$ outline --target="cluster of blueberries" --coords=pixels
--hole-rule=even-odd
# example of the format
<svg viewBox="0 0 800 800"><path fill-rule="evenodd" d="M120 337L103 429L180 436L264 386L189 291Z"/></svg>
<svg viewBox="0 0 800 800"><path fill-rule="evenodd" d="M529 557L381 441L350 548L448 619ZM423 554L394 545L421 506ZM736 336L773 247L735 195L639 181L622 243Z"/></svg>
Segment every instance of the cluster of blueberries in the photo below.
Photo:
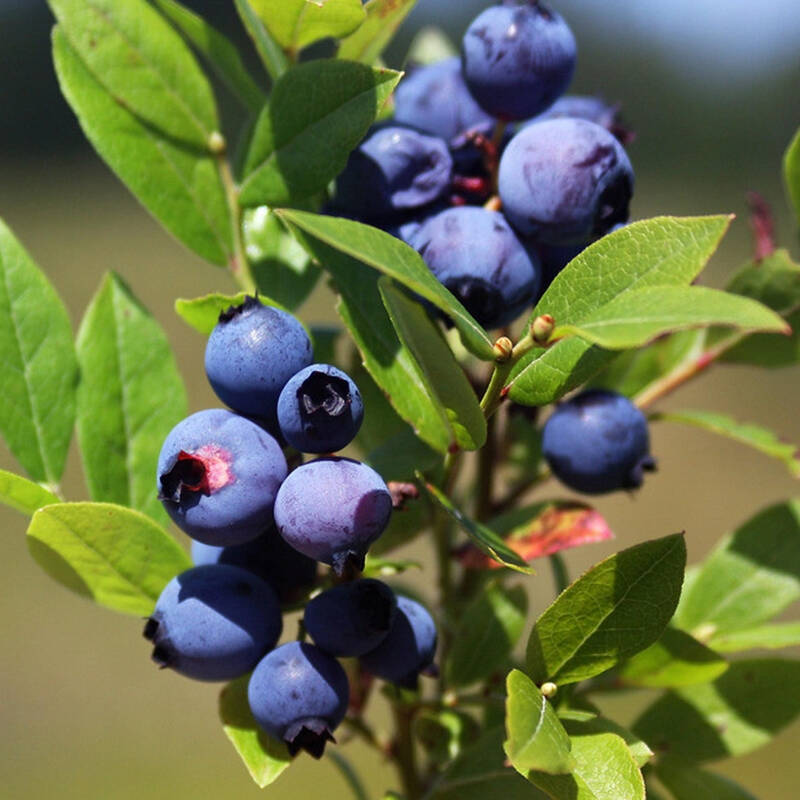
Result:
<svg viewBox="0 0 800 800"><path fill-rule="evenodd" d="M504 0L475 17L463 38L462 55L411 70L395 91L394 119L375 125L352 155L339 179L328 212L357 219L387 230L417 250L433 273L487 329L508 325L536 300L561 268L591 242L627 222L634 177L624 146L629 136L618 123L616 109L596 97L562 96L573 76L576 58L576 42L564 19L537 0Z"/></svg>
<svg viewBox="0 0 800 800"><path fill-rule="evenodd" d="M330 454L348 445L360 427L364 410L358 388L345 373L328 364L312 364L312 345L302 325L290 314L250 298L222 313L209 339L205 357L206 373L215 392L232 410L210 409L191 414L172 429L161 448L157 472L158 494L172 520L192 538L193 567L174 578L165 588L144 628L155 662L194 679L226 681L251 672L247 695L255 719L268 734L286 742L292 755L302 748L319 758L348 707L349 681L337 658L359 658L365 671L401 686L414 688L421 672L432 670L437 632L429 612L415 600L397 595L383 582L359 577L369 545L383 533L392 512L392 496L380 476L366 464ZM297 601L316 585L318 561L331 566L334 586L314 596L305 606L303 627L315 642L295 641L275 647L283 629L281 605ZM283 447L322 456L289 471Z"/></svg>

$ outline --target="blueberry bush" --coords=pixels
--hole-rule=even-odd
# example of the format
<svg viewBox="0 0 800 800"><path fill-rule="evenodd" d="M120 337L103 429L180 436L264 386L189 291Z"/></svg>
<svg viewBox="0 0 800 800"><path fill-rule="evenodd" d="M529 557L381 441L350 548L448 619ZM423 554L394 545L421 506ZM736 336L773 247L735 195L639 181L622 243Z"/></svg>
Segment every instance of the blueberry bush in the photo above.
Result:
<svg viewBox="0 0 800 800"><path fill-rule="evenodd" d="M74 336L63 302L12 232L0 222L0 351L7 366L0 390L0 429L23 474L0 471L0 500L28 516L29 553L54 580L110 610L143 618L155 663L197 680L220 682L220 725L257 785L267 787L305 754L334 760L357 798L367 797L348 756L347 742L358 737L397 767L387 799L553 798L560 800L739 799L752 796L706 766L762 746L800 714L800 661L746 652L800 645L800 622L773 619L800 596L800 507L795 499L760 510L687 571L684 535L660 531L571 580L561 551L612 535L590 504L561 498L559 485L588 496L638 488L656 466L647 427L656 420L692 426L729 437L800 472L796 449L768 430L704 409L658 412L657 402L718 362L774 367L798 363L800 266L762 230L757 255L720 290L694 284L731 223L730 215L628 220L635 175L616 108L595 97L568 96L578 46L566 20L538 0L508 0L486 7L464 33L461 58L414 50L404 73L381 66L381 56L415 0L233 0L265 72L252 75L241 52L205 20L174 0L48 0L55 19L52 54L61 89L94 149L152 215L187 248L234 277L241 292L175 299L176 314L207 338L205 372L223 407L188 413L183 381L162 329L116 273L105 277ZM342 330L316 327L293 314L324 275L334 291ZM630 728L606 716L597 703L605 693L657 690ZM74 427L91 502L70 502L59 488ZM558 596L537 618L528 614L526 584L548 560ZM783 163L789 198L800 223L800 132ZM392 552L419 537L431 538L434 563L400 561ZM218 91L240 104L247 121L229 131L218 112ZM391 709L391 732L379 731L372 708L379 693ZM402 574L421 566L430 590L419 597ZM170 530L170 521L191 538L191 557Z"/></svg>

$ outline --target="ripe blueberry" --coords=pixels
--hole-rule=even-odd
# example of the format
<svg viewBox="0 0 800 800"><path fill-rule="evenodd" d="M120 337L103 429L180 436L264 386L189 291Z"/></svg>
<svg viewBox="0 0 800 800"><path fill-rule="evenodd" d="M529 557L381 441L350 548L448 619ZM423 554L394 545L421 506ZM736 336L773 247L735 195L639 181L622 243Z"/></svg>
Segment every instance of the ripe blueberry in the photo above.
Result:
<svg viewBox="0 0 800 800"><path fill-rule="evenodd" d="M575 118L593 122L603 127L614 135L624 144L630 141L633 134L619 122L619 105L611 105L598 96L575 95L567 95L560 98L548 109L523 125L532 124L547 120L561 118Z"/></svg>
<svg viewBox="0 0 800 800"><path fill-rule="evenodd" d="M344 717L348 705L349 687L345 672L334 658L313 645L294 641L277 648L264 657L253 672L248 687L248 699L251 710L259 726L272 736L286 742L292 756L302 748L316 758L322 757L326 741L334 741L332 733Z"/></svg>
<svg viewBox="0 0 800 800"><path fill-rule="evenodd" d="M153 613L146 623L143 635L154 644L152 659L163 668L168 667L190 678L208 681L229 680L245 674L276 644L282 629L282 620L277 598L269 585L251 573L237 567L224 565L207 565L189 569L171 580L160 595Z"/></svg>
<svg viewBox="0 0 800 800"><path fill-rule="evenodd" d="M287 443L304 453L329 453L342 449L352 441L359 429L363 418L363 403L357 387L348 375L335 367L327 364L313 364L301 370L288 381L279 397L277 411L280 430Z"/></svg>
<svg viewBox="0 0 800 800"><path fill-rule="evenodd" d="M157 485L160 499L171 518L188 535L207 544L222 546L241 544L256 537L271 524L274 500L279 487L287 473L287 465L281 449L274 438L253 422L224 409L209 409L193 414L176 425L164 441L158 460Z"/></svg>
<svg viewBox="0 0 800 800"><path fill-rule="evenodd" d="M602 390L589 390L558 406L544 426L542 442L543 454L555 475L567 486L578 491L591 494L607 493L619 489L635 489L642 485L644 471L654 470L656 463L649 451L649 433L646 419L642 412L625 397L614 392Z"/></svg>
<svg viewBox="0 0 800 800"><path fill-rule="evenodd" d="M345 458L320 458L305 464L292 471L280 488L275 505L275 519L279 532L291 546L313 559L333 566L334 571L340 575L353 568L362 569L366 552L370 544L379 537L388 524L392 508L391 495L379 474L365 464Z"/></svg>

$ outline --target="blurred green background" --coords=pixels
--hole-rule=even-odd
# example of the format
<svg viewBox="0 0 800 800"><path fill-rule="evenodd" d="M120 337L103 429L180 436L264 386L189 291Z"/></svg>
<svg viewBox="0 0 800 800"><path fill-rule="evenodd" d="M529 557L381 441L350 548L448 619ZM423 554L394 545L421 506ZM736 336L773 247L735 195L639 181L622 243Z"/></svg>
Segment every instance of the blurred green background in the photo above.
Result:
<svg viewBox="0 0 800 800"><path fill-rule="evenodd" d="M0 562L2 597L0 796L10 799L248 798L259 794L221 732L215 712L217 688L154 669L140 635L141 622L96 608L52 583L30 559L24 542L25 518L0 508L0 520L7 531L5 556ZM798 102L800 7L796 2L680 2L596 3L566 0L557 6L573 25L581 50L574 91L597 92L622 105L638 137L630 149L638 180L633 216L735 212L739 217L703 280L718 287L752 252L743 193L758 189L775 208L779 241L798 253L796 229L786 207L779 169L782 152L800 122ZM203 374L203 340L173 315L173 298L233 288L226 274L189 255L154 223L92 153L57 90L49 55L50 16L44 2L0 1L3 46L0 50L0 211L65 298L75 327L105 270L118 270L167 330L188 387L191 411L217 404ZM636 496L615 495L598 501L618 540L566 554L574 576L615 550L649 538L685 529L691 562L701 558L721 535L766 504L796 494L797 486L780 464L703 433L665 425L653 429L653 448L662 468ZM796 410L799 370L765 371L725 366L668 399L663 407L708 407L772 427L787 440L800 443L800 422ZM800 768L796 755L800 725L793 726L768 747L718 769L742 781L759 799L784 800L796 797ZM421 0L386 58L397 67L414 32L422 25L443 22L456 39L485 2ZM330 765L304 757L267 792L274 798L348 797L348 791ZM355 744L345 750L363 770L371 797L395 783L391 770ZM229 2L187 2L204 11L233 36L242 37ZM329 294L318 289L303 311L306 320L335 322ZM553 596L546 564L538 577L526 579L537 614ZM71 500L84 498L80 461L72 452L64 488ZM0 468L17 469L8 451L0 448ZM624 699L619 709L624 721L635 713ZM429 552L423 543L412 551L424 560ZM565 495L553 484L542 491Z"/></svg>

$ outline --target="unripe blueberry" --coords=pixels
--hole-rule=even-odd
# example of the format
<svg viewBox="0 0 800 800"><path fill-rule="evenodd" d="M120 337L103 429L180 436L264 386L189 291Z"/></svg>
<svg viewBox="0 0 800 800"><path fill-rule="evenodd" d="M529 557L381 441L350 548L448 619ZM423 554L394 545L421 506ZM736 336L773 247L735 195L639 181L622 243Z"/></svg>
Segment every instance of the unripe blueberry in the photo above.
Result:
<svg viewBox="0 0 800 800"><path fill-rule="evenodd" d="M198 680L217 681L233 679L249 672L276 643L282 630L282 620L278 600L269 585L254 575L240 568L226 565L205 565L187 570L171 580L160 595L153 613L145 625L144 636L154 644L152 657L157 664Z"/></svg>
<svg viewBox="0 0 800 800"><path fill-rule="evenodd" d="M649 451L649 437L647 421L643 413L625 397L617 393L603 390L589 390L558 406L544 426L542 441L543 454L555 475L567 486L578 491L591 494L607 493L619 489L635 489L642 485L644 471L655 469L655 461Z"/></svg>
<svg viewBox="0 0 800 800"><path fill-rule="evenodd" d="M160 499L171 518L188 535L207 544L222 546L241 544L256 537L271 524L274 501L279 487L287 473L287 465L281 449L274 438L253 422L224 409L209 409L195 413L176 425L168 435L158 456L157 485Z"/></svg>
<svg viewBox="0 0 800 800"><path fill-rule="evenodd" d="M280 430L287 443L303 453L331 453L346 447L358 433L363 417L363 404L358 388L347 374L333 366L325 364L313 364L300 371L289 380L280 394L277 410Z"/></svg>
<svg viewBox="0 0 800 800"><path fill-rule="evenodd" d="M248 699L251 710L259 726L272 736L286 743L292 756L302 748L316 758L323 756L326 741L334 741L332 733L343 719L348 705L349 687L345 671L334 658L313 645L294 641L278 647L262 659L251 676L248 687Z"/></svg>

